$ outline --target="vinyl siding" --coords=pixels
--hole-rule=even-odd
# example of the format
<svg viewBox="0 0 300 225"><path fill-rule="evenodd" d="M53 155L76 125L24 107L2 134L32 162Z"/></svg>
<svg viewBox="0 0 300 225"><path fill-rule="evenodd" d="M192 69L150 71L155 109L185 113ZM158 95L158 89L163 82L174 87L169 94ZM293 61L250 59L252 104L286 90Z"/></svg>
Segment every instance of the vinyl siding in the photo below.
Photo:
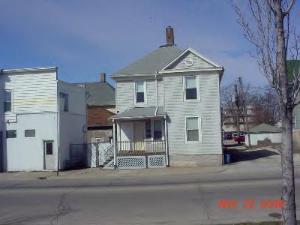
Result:
<svg viewBox="0 0 300 225"><path fill-rule="evenodd" d="M168 126L169 148L170 154L222 154L221 143L221 131L220 108L219 83L219 74L205 73L197 75L200 95L200 100L190 101L184 101L183 76L179 75L167 76L164 78L165 94L165 109L169 117ZM185 119L189 116L197 116L201 118L202 124L202 141L195 143L188 143L185 139Z"/></svg>
<svg viewBox="0 0 300 225"><path fill-rule="evenodd" d="M178 63L174 63L167 69L170 70L188 70L208 68L212 68L213 67L211 64L200 58L191 52L186 55L182 56L177 62ZM185 60L192 60L193 62L194 63L190 66L187 66L184 61Z"/></svg>
<svg viewBox="0 0 300 225"><path fill-rule="evenodd" d="M137 106L145 107L148 106L156 106L157 102L156 101L156 83L154 79L150 80L151 79L147 79L146 82L146 92L145 99L146 97L146 102L142 104L135 104L134 99L135 91L134 89L135 81L118 81L116 84L116 105L117 111L121 112L127 109ZM162 106L164 101L164 86L162 80L158 80L158 103L161 107Z"/></svg>
<svg viewBox="0 0 300 225"><path fill-rule="evenodd" d="M169 148L170 154L222 154L221 141L221 130L220 107L219 84L219 74L206 72L208 73L185 73L169 74L163 77L158 83L159 106L164 106L168 116L168 128ZM129 108L134 107L134 81L117 81L116 88L117 86L117 110L121 112ZM198 116L202 122L202 138L201 142L193 143L186 143L185 138L185 118L189 116ZM184 101L183 76L187 75L197 75L198 87L200 94L200 100L190 101ZM150 106L156 104L155 80L147 80L147 104L142 106Z"/></svg>
<svg viewBox="0 0 300 225"><path fill-rule="evenodd" d="M56 91L57 87L56 74L55 72L51 72L47 73L21 74L3 75L0 77L0 81L4 89L8 89L12 90L12 113L5 113L5 120L9 120L12 122L16 122L16 114L27 113L54 112L58 111L57 110ZM3 90L2 91L2 97L1 102L3 102Z"/></svg>

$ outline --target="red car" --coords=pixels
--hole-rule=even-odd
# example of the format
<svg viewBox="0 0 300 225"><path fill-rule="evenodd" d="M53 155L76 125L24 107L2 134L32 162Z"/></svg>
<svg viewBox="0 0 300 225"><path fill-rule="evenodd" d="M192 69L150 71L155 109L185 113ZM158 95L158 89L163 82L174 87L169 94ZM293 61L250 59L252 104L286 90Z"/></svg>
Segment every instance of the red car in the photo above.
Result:
<svg viewBox="0 0 300 225"><path fill-rule="evenodd" d="M240 143L238 144L243 143L245 142L245 134L244 133L240 133L239 135L236 133L235 133L231 136L233 136L233 139L234 141Z"/></svg>

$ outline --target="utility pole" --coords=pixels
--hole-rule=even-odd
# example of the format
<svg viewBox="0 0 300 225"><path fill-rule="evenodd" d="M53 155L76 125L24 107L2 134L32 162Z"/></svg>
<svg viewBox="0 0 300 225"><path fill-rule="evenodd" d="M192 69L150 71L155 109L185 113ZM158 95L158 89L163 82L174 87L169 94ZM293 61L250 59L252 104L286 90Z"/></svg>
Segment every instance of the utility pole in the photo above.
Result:
<svg viewBox="0 0 300 225"><path fill-rule="evenodd" d="M240 101L242 104L243 117L244 127L245 131L247 131L248 141L249 147L251 147L251 143L249 130L248 117L248 113L246 97L244 89L243 82L241 77L238 78L238 83L240 88L239 89L239 93Z"/></svg>
<svg viewBox="0 0 300 225"><path fill-rule="evenodd" d="M236 129L239 137L240 134L240 102L238 90L238 86L236 83L234 86L235 99L234 103L235 101L236 111Z"/></svg>

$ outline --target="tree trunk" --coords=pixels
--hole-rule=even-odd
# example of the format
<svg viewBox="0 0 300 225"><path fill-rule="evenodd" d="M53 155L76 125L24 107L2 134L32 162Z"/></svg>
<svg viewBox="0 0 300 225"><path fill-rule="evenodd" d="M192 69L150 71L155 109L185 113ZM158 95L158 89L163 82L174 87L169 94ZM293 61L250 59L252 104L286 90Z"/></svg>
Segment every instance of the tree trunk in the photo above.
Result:
<svg viewBox="0 0 300 225"><path fill-rule="evenodd" d="M284 200L285 204L282 211L283 219L283 224L288 225L296 225L296 213L295 192L294 173L293 152L293 148L292 137L293 133L292 128L292 110L287 108L282 114L282 142L281 161L283 182L282 185L282 200Z"/></svg>
<svg viewBox="0 0 300 225"><path fill-rule="evenodd" d="M276 64L278 68L278 73L280 81L281 97L280 103L281 107L282 131L281 161L283 182L282 191L282 199L285 203L282 210L283 220L283 225L296 225L296 213L295 194L294 173L293 156L292 117L292 113L293 109L290 97L288 91L288 81L287 74L285 42L284 29L284 13L282 10L282 4L281 0L273 0L274 7L275 11L276 33Z"/></svg>

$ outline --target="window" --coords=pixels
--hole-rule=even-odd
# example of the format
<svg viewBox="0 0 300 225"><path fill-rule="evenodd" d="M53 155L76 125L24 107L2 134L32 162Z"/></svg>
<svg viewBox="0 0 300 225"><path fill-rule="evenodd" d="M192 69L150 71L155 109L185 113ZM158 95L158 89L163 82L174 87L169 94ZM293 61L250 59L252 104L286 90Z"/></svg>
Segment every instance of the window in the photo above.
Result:
<svg viewBox="0 0 300 225"><path fill-rule="evenodd" d="M12 98L12 94L11 90L4 90L4 112L11 112L12 110L12 104L11 100Z"/></svg>
<svg viewBox="0 0 300 225"><path fill-rule="evenodd" d="M188 142L193 141L199 141L199 118L197 117L190 117L186 118L186 139Z"/></svg>
<svg viewBox="0 0 300 225"><path fill-rule="evenodd" d="M151 120L146 120L145 125L145 134L146 138L151 138L152 137L151 132Z"/></svg>
<svg viewBox="0 0 300 225"><path fill-rule="evenodd" d="M46 147L45 145L46 149L46 155L52 155L53 153L53 142L45 142Z"/></svg>
<svg viewBox="0 0 300 225"><path fill-rule="evenodd" d="M67 112L69 111L69 105L68 101L69 103L69 98L68 94L60 92L62 93L59 94L60 98L60 107L62 111Z"/></svg>
<svg viewBox="0 0 300 225"><path fill-rule="evenodd" d="M197 84L197 80L195 76L189 76L185 77L185 99L188 100L193 100L198 99L198 93Z"/></svg>
<svg viewBox="0 0 300 225"><path fill-rule="evenodd" d="M27 129L29 130L25 130L25 137L35 137L35 129Z"/></svg>
<svg viewBox="0 0 300 225"><path fill-rule="evenodd" d="M145 101L145 81L136 81L135 84L135 102L138 103L144 103Z"/></svg>
<svg viewBox="0 0 300 225"><path fill-rule="evenodd" d="M16 138L17 135L16 130L7 130L6 133L6 138Z"/></svg>
<svg viewBox="0 0 300 225"><path fill-rule="evenodd" d="M154 140L160 140L162 137L162 122L159 120L155 120L154 123Z"/></svg>

